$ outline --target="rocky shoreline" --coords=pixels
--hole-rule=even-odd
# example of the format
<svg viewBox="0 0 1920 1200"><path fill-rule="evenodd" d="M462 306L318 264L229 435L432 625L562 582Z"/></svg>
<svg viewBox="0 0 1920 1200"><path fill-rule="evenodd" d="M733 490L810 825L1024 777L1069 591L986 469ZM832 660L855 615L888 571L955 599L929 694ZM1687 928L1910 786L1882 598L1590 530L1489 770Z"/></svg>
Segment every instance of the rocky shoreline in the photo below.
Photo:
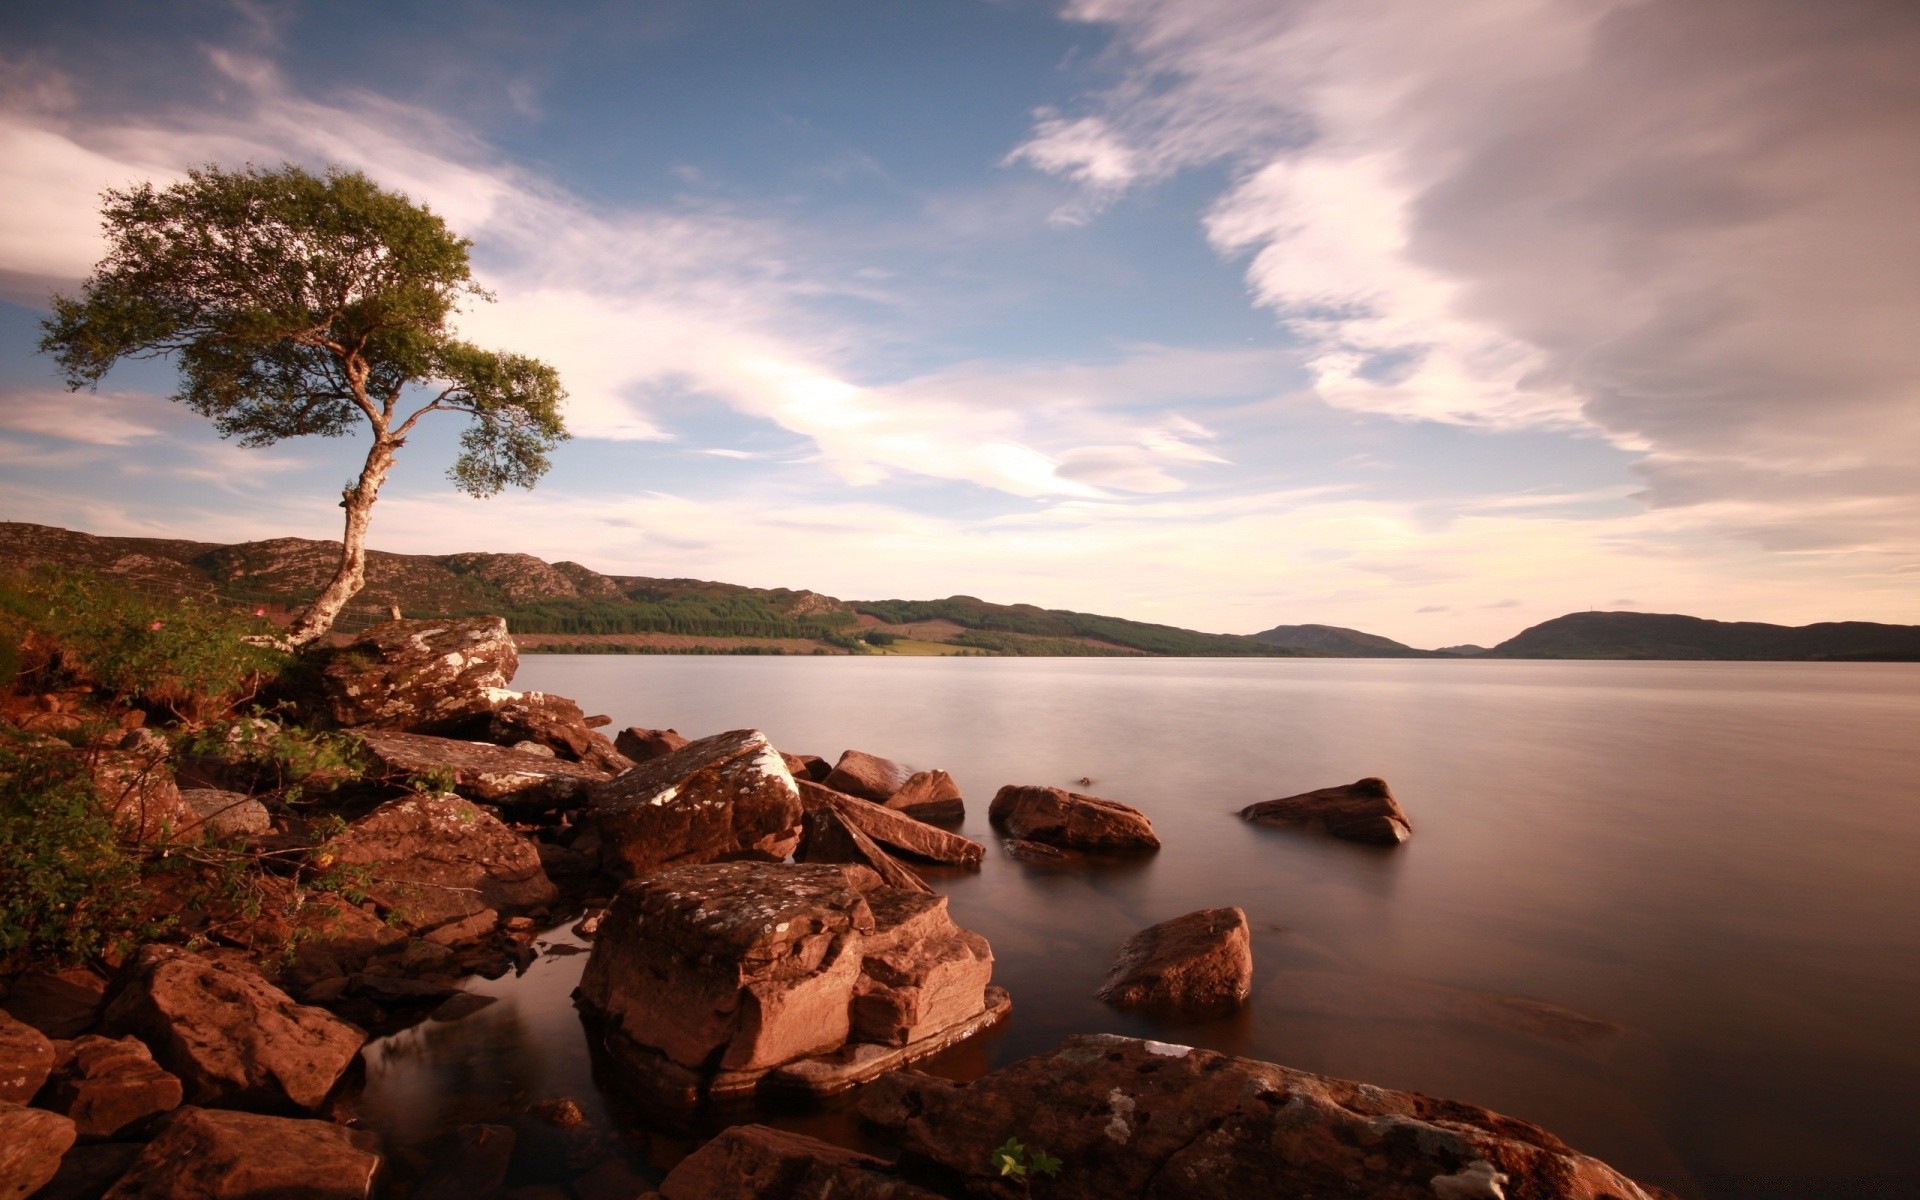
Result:
<svg viewBox="0 0 1920 1200"><path fill-rule="evenodd" d="M993 982L993 947L953 921L925 869L982 870L987 848L948 829L966 805L951 777L849 749L835 763L778 747L751 728L690 740L671 730L622 730L561 697L510 690L519 658L502 620L387 623L316 661L296 704L229 724L218 738L150 730L139 714L90 711L85 697L14 706L9 722L48 753L74 753L122 838L220 877L221 889L182 890L150 938L67 962L20 962L0 979L0 1200L494 1200L785 1198L1334 1196L1618 1200L1664 1196L1569 1148L1542 1129L1477 1108L1164 1043L1089 1034L965 1084L920 1074L911 1065L1009 1019L1020 999ZM571 1101L557 1097L417 1146L389 1143L355 1109L366 1042L429 1018L455 1019L488 1003L461 984L528 967L541 932L568 924L592 945L575 1001L611 1087L662 1125L715 1107L855 1092L857 1110L894 1162L760 1125L733 1125L662 1173L617 1155ZM1253 972L1245 915L1220 907L1142 929L1123 949L1101 998L1146 1011L1205 1012L1245 1002ZM1156 851L1160 841L1144 813L1097 796L1013 783L988 809L1009 860L1047 870ZM1365 781L1249 807L1246 818L1395 846L1412 828L1383 782ZM310 762L309 794L262 780L259 750L292 728L323 732L353 746L353 767ZM103 718L120 722L108 744L58 739ZM529 1182L530 1159L567 1165Z"/></svg>

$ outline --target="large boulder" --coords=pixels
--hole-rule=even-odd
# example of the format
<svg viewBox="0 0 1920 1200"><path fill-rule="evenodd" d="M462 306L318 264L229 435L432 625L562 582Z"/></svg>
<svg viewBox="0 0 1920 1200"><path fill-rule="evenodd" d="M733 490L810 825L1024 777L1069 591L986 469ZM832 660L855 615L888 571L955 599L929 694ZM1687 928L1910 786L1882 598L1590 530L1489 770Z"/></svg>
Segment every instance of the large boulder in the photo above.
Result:
<svg viewBox="0 0 1920 1200"><path fill-rule="evenodd" d="M107 1196L105 1200L370 1200L381 1162L372 1135L327 1122L186 1107L177 1111Z"/></svg>
<svg viewBox="0 0 1920 1200"><path fill-rule="evenodd" d="M154 944L143 947L128 964L111 992L102 1023L111 1035L131 1034L147 1044L159 1065L180 1078L187 1100L200 1105L287 1110L316 1110L358 1054L366 1034L322 1009L300 1005L255 973L168 946Z"/></svg>
<svg viewBox="0 0 1920 1200"><path fill-rule="evenodd" d="M772 1073L772 1085L817 1094L837 1091L948 1045L996 1021L1007 1007L1003 992L988 988L993 958L984 938L953 925L943 897L885 886L870 870L854 865L735 863L673 868L624 885L601 924L580 986L579 999L601 1022L605 1047L654 1101L677 1106L698 1103L704 1096L751 1093Z"/></svg>
<svg viewBox="0 0 1920 1200"><path fill-rule="evenodd" d="M32 1100L52 1070L56 1056L53 1042L37 1029L0 1011L0 1103L26 1104Z"/></svg>
<svg viewBox="0 0 1920 1200"><path fill-rule="evenodd" d="M912 769L892 760L857 750L846 750L827 777L821 781L827 788L884 804L915 774Z"/></svg>
<svg viewBox="0 0 1920 1200"><path fill-rule="evenodd" d="M570 698L532 691L500 701L487 718L486 736L489 741L505 746L529 742L551 749L561 760L578 763L605 774L614 774L632 767L635 761L617 750L615 743L595 731L583 710Z"/></svg>
<svg viewBox="0 0 1920 1200"><path fill-rule="evenodd" d="M1231 907L1200 910L1152 926L1128 938L1098 996L1105 1002L1121 1007L1173 1011L1206 1011L1236 1007L1250 995L1253 973L1249 926L1243 909Z"/></svg>
<svg viewBox="0 0 1920 1200"><path fill-rule="evenodd" d="M958 823L965 817L964 800L957 784L949 774L941 769L915 772L885 801L886 807L899 810L918 820L945 824Z"/></svg>
<svg viewBox="0 0 1920 1200"><path fill-rule="evenodd" d="M1061 1160L1059 1174L1047 1182L1047 1194L1060 1200L1237 1200L1257 1196L1367 1197L1376 1200L1653 1200L1662 1193L1644 1188L1531 1124L1473 1106L1318 1075L1204 1050L1108 1035L1075 1035L1052 1052L1008 1066L965 1085L908 1071L890 1075L868 1088L860 1099L860 1114L895 1134L907 1159L933 1163L990 1195L994 1151L1012 1137Z"/></svg>
<svg viewBox="0 0 1920 1200"><path fill-rule="evenodd" d="M0 1010L38 1030L50 1039L72 1038L93 1028L97 1022L107 984L105 979L86 967L70 967L55 971L29 971L13 979L4 1001L0 1001Z"/></svg>
<svg viewBox="0 0 1920 1200"><path fill-rule="evenodd" d="M74 1123L64 1116L42 1109L0 1104L0 1200L24 1200L56 1176L63 1157L77 1138Z"/></svg>
<svg viewBox="0 0 1920 1200"><path fill-rule="evenodd" d="M335 864L368 869L371 877L365 888L368 897L411 930L427 931L490 909L500 913L520 913L550 904L559 894L543 870L537 849L484 810L457 796L417 794L383 804L328 843L323 852Z"/></svg>
<svg viewBox="0 0 1920 1200"><path fill-rule="evenodd" d="M989 820L1014 838L1072 850L1102 852L1158 850L1160 842L1146 815L1120 802L1065 791L1057 787L1009 785L1001 788L989 806Z"/></svg>
<svg viewBox="0 0 1920 1200"><path fill-rule="evenodd" d="M849 823L869 837L894 851L934 863L977 868L984 859L985 847L969 839L934 827L894 808L837 792L801 779L798 783L803 804L806 808L833 807Z"/></svg>
<svg viewBox="0 0 1920 1200"><path fill-rule="evenodd" d="M809 807L804 815L802 836L794 855L796 862L857 864L873 870L887 885L911 891L931 893L932 889L918 876L895 859L858 828L849 823L831 804Z"/></svg>
<svg viewBox="0 0 1920 1200"><path fill-rule="evenodd" d="M760 731L748 729L714 735L638 765L593 789L590 814L601 838L603 857L610 867L640 876L669 866L747 859L777 862L788 856L798 843L802 810L797 787L782 758Z"/></svg>
<svg viewBox="0 0 1920 1200"><path fill-rule="evenodd" d="M110 817L118 837L131 843L144 844L170 840L192 842L202 840L201 816L183 800L170 762L154 752L143 751L105 751L87 756L96 794Z"/></svg>
<svg viewBox="0 0 1920 1200"><path fill-rule="evenodd" d="M1348 785L1331 787L1247 806L1240 814L1244 819L1261 825L1298 827L1323 831L1336 837L1371 844L1391 846L1406 842L1410 836L1410 824L1384 780L1370 776Z"/></svg>
<svg viewBox="0 0 1920 1200"><path fill-rule="evenodd" d="M111 1137L153 1116L177 1107L184 1097L180 1079L157 1065L146 1045L134 1037L110 1038L90 1034L62 1045L57 1065L39 1104L71 1118L82 1136Z"/></svg>
<svg viewBox="0 0 1920 1200"><path fill-rule="evenodd" d="M689 744L689 739L672 729L651 729L637 726L627 728L617 735L614 744L617 751L633 763L646 762L673 752Z"/></svg>
<svg viewBox="0 0 1920 1200"><path fill-rule="evenodd" d="M729 1127L676 1165L660 1183L657 1194L660 1200L825 1200L828 1196L850 1200L939 1200L938 1195L903 1181L884 1161L800 1134L758 1125Z"/></svg>
<svg viewBox="0 0 1920 1200"><path fill-rule="evenodd" d="M330 653L320 675L327 715L340 727L368 727L428 732L449 728L488 714L514 695L506 690L518 668L518 653L504 620L495 616L436 621L397 620L375 626L348 645Z"/></svg>
<svg viewBox="0 0 1920 1200"><path fill-rule="evenodd" d="M368 731L359 736L378 772L392 779L450 777L454 793L469 799L503 807L549 809L578 807L586 804L592 785L609 779L608 772L586 764L486 743L395 731Z"/></svg>

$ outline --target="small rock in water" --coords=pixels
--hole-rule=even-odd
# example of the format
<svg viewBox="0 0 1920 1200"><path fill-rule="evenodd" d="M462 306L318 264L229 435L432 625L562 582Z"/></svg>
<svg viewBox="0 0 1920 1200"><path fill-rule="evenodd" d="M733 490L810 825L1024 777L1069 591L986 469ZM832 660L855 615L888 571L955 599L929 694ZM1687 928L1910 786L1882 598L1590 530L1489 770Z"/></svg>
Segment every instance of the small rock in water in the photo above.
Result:
<svg viewBox="0 0 1920 1200"><path fill-rule="evenodd" d="M1240 811L1243 819L1262 825L1315 829L1343 839L1386 846L1403 844L1410 836L1410 824L1384 780L1371 776L1348 785L1336 786L1251 805Z"/></svg>
<svg viewBox="0 0 1920 1200"><path fill-rule="evenodd" d="M1236 907L1201 910L1149 927L1128 939L1098 996L1105 1002L1121 1007L1179 1011L1206 1011L1236 1007L1250 995L1253 971L1249 931L1245 913Z"/></svg>

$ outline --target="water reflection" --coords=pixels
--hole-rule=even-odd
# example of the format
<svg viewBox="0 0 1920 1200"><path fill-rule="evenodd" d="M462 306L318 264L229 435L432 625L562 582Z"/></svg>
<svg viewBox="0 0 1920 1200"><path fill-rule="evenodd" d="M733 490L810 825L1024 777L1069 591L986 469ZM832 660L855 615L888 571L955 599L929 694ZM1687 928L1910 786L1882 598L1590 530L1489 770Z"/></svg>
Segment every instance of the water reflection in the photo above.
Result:
<svg viewBox="0 0 1920 1200"><path fill-rule="evenodd" d="M1486 1105L1539 1123L1634 1175L1700 1197L1920 1195L1920 1040L1912 1036L1920 1001L1920 787L1920 669L1903 665L1420 662L526 658L519 685L567 694L625 724L672 725L691 735L756 724L785 749L830 756L853 746L952 771L970 800L963 832L994 846L982 871L929 870L960 922L988 936L1015 1009L1006 1025L927 1064L957 1079L1050 1047L1071 1031L1107 1031L1193 1044ZM569 1094L663 1165L693 1143L651 1130L596 1080L569 996L585 958L542 959L521 979L477 984L502 1001L455 1024L416 1028L371 1050L366 1115L413 1136L549 1094ZM1143 925L1225 903L1245 908L1253 928L1255 995L1241 1014L1183 1025L1107 1008L1093 997L1120 943ZM1085 775L1096 792L1147 810L1166 843L1160 854L1073 874L1038 870L1001 855L984 819L985 800L1003 783L1070 783ZM1389 778L1414 823L1414 841L1394 852L1246 825L1231 814L1246 804L1372 774ZM774 1113L774 1122L856 1145L863 1136L844 1098L817 1110Z"/></svg>

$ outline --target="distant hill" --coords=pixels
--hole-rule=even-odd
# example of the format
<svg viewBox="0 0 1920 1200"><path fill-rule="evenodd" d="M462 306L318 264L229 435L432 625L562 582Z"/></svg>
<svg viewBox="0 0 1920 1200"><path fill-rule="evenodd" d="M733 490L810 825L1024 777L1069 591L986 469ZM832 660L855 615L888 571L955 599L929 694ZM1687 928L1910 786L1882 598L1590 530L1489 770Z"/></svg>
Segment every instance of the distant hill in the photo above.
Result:
<svg viewBox="0 0 1920 1200"><path fill-rule="evenodd" d="M1250 636L1253 640L1277 647L1343 657L1431 657L1433 652L1419 650L1385 637L1343 627L1315 624L1283 625Z"/></svg>
<svg viewBox="0 0 1920 1200"><path fill-rule="evenodd" d="M1013 655L1297 656L1309 652L1266 645L1247 638L1026 605L996 605L966 595L931 601L892 600L852 603L806 590L762 589L693 579L606 575L574 562L550 563L530 555L474 552L445 555L409 555L369 551L366 584L340 628L357 629L395 606L411 616L499 613L522 643L548 650L631 652L828 652ZM171 539L103 537L41 525L0 521L0 567L84 568L154 590L204 594L227 602L284 608L306 602L330 577L338 562L339 543L291 538L227 545Z"/></svg>
<svg viewBox="0 0 1920 1200"><path fill-rule="evenodd" d="M1441 655L1460 657L1465 657L1481 655L1487 653L1487 648L1473 644L1462 644L1458 645L1437 648L1434 653Z"/></svg>
<svg viewBox="0 0 1920 1200"><path fill-rule="evenodd" d="M1508 658L1784 660L1910 658L1920 651L1920 626L1851 622L1828 622L1796 627L1750 622L1724 622L1682 615L1629 612L1581 612L1540 623L1486 652L1485 657Z"/></svg>

